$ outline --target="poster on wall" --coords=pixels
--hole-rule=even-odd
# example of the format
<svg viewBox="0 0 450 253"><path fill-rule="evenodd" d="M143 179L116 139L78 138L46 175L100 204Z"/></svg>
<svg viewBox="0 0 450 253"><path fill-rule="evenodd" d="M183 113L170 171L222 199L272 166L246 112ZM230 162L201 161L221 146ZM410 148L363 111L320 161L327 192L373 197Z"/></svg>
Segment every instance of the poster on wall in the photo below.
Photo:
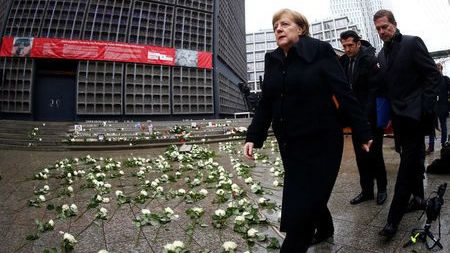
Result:
<svg viewBox="0 0 450 253"><path fill-rule="evenodd" d="M0 52L0 56L5 57L22 57L26 56L34 58L50 58L69 59L86 60L109 61L138 63L174 66L180 66L212 69L212 53L187 50L138 44L133 44L114 42L79 40L74 40L50 38L5 37L4 36Z"/></svg>
<svg viewBox="0 0 450 253"><path fill-rule="evenodd" d="M31 52L33 42L33 38L27 37L15 37L11 48L11 52L10 56L27 57L29 57Z"/></svg>

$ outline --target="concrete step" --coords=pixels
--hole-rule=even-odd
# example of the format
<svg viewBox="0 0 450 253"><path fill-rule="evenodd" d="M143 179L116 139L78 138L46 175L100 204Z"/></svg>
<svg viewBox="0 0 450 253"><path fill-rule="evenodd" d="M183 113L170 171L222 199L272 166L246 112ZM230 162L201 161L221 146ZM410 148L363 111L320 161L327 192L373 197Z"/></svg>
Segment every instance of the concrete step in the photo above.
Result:
<svg viewBox="0 0 450 253"><path fill-rule="evenodd" d="M115 121L60 122L12 121L14 120L0 120L0 148L46 150L87 150L91 149L96 150L107 149L140 148L159 147L174 144L182 144L178 135L173 132L176 127L180 127L190 134L188 143L205 143L231 140L229 138L243 138L237 134L230 134L232 130L242 126L246 127L250 124L250 119L232 119L224 119L212 120L190 121L185 120L181 121L136 122L130 121L123 122ZM97 137L102 134L105 140L101 141ZM152 124L152 132L149 131L148 126Z"/></svg>

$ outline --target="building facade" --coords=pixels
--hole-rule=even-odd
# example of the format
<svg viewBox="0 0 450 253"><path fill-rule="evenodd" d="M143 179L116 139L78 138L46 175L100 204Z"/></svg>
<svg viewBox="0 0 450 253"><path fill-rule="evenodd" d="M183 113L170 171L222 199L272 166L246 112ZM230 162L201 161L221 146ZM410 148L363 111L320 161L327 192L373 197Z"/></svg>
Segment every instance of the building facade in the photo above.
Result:
<svg viewBox="0 0 450 253"><path fill-rule="evenodd" d="M379 52L382 46L382 42L379 37L374 27L373 16L378 10L382 8L383 0L330 0L330 5L331 13L335 16L347 16L352 23L357 25L360 31L359 35L365 40L369 41Z"/></svg>
<svg viewBox="0 0 450 253"><path fill-rule="evenodd" d="M275 36L272 29L269 29L251 33L246 34L247 55L247 64L248 84L251 92L256 93L261 92L260 83L264 74L264 55L278 47L277 46ZM342 17L338 18L331 18L312 23L310 28L311 36L331 44L337 54L342 55L341 45L339 39L340 33L349 29L357 31L359 33L358 27L350 22L347 17Z"/></svg>
<svg viewBox="0 0 450 253"><path fill-rule="evenodd" d="M2 53L0 59L1 82L0 89L0 111L3 118L18 118L34 120L63 121L110 118L114 119L205 118L227 117L231 113L248 110L238 84L246 81L245 64L245 1L209 0L125 0L121 1L107 0L102 1L82 0L0 0L3 7L0 11L0 32L2 40ZM31 48L27 55L27 46Z"/></svg>

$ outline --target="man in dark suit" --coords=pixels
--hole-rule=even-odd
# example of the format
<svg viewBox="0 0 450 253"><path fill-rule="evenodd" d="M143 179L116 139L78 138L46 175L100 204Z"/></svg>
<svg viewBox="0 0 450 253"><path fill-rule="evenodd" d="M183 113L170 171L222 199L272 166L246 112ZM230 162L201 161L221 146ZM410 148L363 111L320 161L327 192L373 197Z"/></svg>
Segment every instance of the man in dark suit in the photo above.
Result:
<svg viewBox="0 0 450 253"><path fill-rule="evenodd" d="M387 195L386 189L387 183L386 172L382 149L384 129L377 126L376 108L375 101L376 99L374 89L376 85L375 78L379 70L377 59L374 54L375 50L368 41L363 41L356 32L351 30L340 33L340 41L344 49L345 54L340 57L340 61L345 70L354 95L360 104L363 111L370 124L373 136L373 141L370 152L364 152L359 146L356 136L352 136L357 165L360 175L360 183L362 191L349 202L354 205L365 201L374 199L374 179L376 179L378 192L376 202L379 206L385 202Z"/></svg>
<svg viewBox="0 0 450 253"><path fill-rule="evenodd" d="M438 86L440 77L434 62L421 38L414 36L402 35L398 29L394 15L391 11L382 9L376 12L373 18L375 27L384 45L378 56L380 66L381 78L387 95L391 102L392 120L394 131L394 137L398 145L400 156L400 162L393 199L390 208L386 225L378 234L390 237L396 233L398 225L407 209L409 200L411 196L420 198L424 197L423 181L425 168L424 164L425 152L425 135L429 135L433 127L433 120L435 116L434 108L438 94Z"/></svg>

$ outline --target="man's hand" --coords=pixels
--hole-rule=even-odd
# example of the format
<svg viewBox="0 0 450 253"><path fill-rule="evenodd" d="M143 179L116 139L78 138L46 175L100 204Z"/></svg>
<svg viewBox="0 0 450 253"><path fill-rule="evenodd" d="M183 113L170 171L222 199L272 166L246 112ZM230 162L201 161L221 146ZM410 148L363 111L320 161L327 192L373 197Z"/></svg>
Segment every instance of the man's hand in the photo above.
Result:
<svg viewBox="0 0 450 253"><path fill-rule="evenodd" d="M244 155L245 157L249 159L254 160L253 151L254 143L252 142L246 142L244 145L243 149Z"/></svg>
<svg viewBox="0 0 450 253"><path fill-rule="evenodd" d="M367 143L363 143L361 147L363 147L361 148L367 152L371 151L370 150L370 148L373 142L373 140L369 140Z"/></svg>

